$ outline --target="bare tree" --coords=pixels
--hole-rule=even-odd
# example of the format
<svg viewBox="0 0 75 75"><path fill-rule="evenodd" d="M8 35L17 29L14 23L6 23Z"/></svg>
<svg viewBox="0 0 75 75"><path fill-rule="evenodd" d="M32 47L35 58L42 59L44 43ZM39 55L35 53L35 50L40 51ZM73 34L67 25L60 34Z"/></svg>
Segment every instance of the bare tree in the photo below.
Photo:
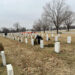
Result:
<svg viewBox="0 0 75 75"><path fill-rule="evenodd" d="M8 28L4 27L3 29L2 27L2 32L5 33L9 33L10 31Z"/></svg>
<svg viewBox="0 0 75 75"><path fill-rule="evenodd" d="M47 18L47 16L43 16L42 14L41 23L41 27L45 34L46 29L47 30L49 30L49 22Z"/></svg>
<svg viewBox="0 0 75 75"><path fill-rule="evenodd" d="M20 27L21 28L19 24L20 23L16 23L12 26L14 26L17 32L19 32Z"/></svg>
<svg viewBox="0 0 75 75"><path fill-rule="evenodd" d="M69 11L68 13L70 13L70 16L65 20L65 24L66 26L68 31L69 31L71 26L75 19L74 20L73 13Z"/></svg>
<svg viewBox="0 0 75 75"><path fill-rule="evenodd" d="M27 30L25 29L27 28L24 27L20 28L20 30L21 32L25 32Z"/></svg>
<svg viewBox="0 0 75 75"><path fill-rule="evenodd" d="M64 0L51 0L53 1L47 4L46 5L44 8L44 15L47 16L50 22L54 24L52 25L55 25L57 32L58 35L60 25L71 15L68 13L69 9L67 5L65 4Z"/></svg>
<svg viewBox="0 0 75 75"><path fill-rule="evenodd" d="M41 26L42 24L40 18L38 21L34 23L33 28L34 31L41 31Z"/></svg>
<svg viewBox="0 0 75 75"><path fill-rule="evenodd" d="M49 25L48 21L47 16L42 15L42 18L40 19L36 22L35 23L33 27L33 29L37 30L38 31L44 31L44 34L46 30L49 30Z"/></svg>

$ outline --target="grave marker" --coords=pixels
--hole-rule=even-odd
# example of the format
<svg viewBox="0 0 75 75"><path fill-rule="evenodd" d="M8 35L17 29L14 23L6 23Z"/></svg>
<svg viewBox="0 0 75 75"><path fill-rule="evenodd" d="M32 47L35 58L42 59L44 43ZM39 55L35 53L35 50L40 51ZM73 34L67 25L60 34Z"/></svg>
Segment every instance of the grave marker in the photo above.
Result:
<svg viewBox="0 0 75 75"><path fill-rule="evenodd" d="M44 48L44 44L43 40L40 40L40 48Z"/></svg>
<svg viewBox="0 0 75 75"><path fill-rule="evenodd" d="M55 36L55 42L58 42L58 36Z"/></svg>
<svg viewBox="0 0 75 75"><path fill-rule="evenodd" d="M2 60L3 64L3 66L6 66L6 60L4 51L1 51Z"/></svg>
<svg viewBox="0 0 75 75"><path fill-rule="evenodd" d="M46 40L48 41L48 33L46 36Z"/></svg>
<svg viewBox="0 0 75 75"><path fill-rule="evenodd" d="M27 38L25 38L25 42L27 45L28 41Z"/></svg>
<svg viewBox="0 0 75 75"><path fill-rule="evenodd" d="M42 38L44 36L43 32L42 34Z"/></svg>
<svg viewBox="0 0 75 75"><path fill-rule="evenodd" d="M21 42L23 42L23 38L21 36Z"/></svg>
<svg viewBox="0 0 75 75"><path fill-rule="evenodd" d="M56 42L55 45L55 52L58 53L60 52L60 42Z"/></svg>
<svg viewBox="0 0 75 75"><path fill-rule="evenodd" d="M31 39L31 43L33 47L34 45L34 39Z"/></svg>
<svg viewBox="0 0 75 75"><path fill-rule="evenodd" d="M51 37L54 37L54 34L52 32Z"/></svg>
<svg viewBox="0 0 75 75"><path fill-rule="evenodd" d="M60 34L58 34L58 37L60 37Z"/></svg>
<svg viewBox="0 0 75 75"><path fill-rule="evenodd" d="M71 36L68 36L67 39L67 43L70 44L71 42Z"/></svg>
<svg viewBox="0 0 75 75"><path fill-rule="evenodd" d="M7 67L7 75L14 75L13 68L11 64L9 64L5 67Z"/></svg>

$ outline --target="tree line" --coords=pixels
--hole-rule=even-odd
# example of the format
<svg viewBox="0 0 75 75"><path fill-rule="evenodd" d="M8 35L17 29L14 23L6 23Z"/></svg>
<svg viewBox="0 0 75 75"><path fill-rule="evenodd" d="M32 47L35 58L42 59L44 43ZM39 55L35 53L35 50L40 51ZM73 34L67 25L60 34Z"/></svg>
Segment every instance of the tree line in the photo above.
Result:
<svg viewBox="0 0 75 75"><path fill-rule="evenodd" d="M0 30L0 33L10 33L13 32L11 33L16 32L25 32L26 30L26 28L24 27L20 27L22 26L18 23L16 23L12 26L15 28L7 28L5 27L1 29L3 30Z"/></svg>
<svg viewBox="0 0 75 75"><path fill-rule="evenodd" d="M46 4L43 9L44 9L44 12L42 14L40 19L35 22L34 21L33 30L36 31L44 31L45 32L47 30L53 29L53 26L55 30L56 29L58 35L59 31L59 29L62 28L63 25L63 29L65 26L68 31L69 31L72 25L75 20L74 15L74 13L66 3L65 0L52 0L52 1Z"/></svg>

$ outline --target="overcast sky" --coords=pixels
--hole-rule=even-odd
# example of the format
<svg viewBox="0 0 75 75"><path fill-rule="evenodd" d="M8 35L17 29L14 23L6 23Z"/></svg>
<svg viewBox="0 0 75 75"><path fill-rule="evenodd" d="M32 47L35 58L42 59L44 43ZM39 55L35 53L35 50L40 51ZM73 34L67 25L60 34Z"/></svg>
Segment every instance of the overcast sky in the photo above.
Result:
<svg viewBox="0 0 75 75"><path fill-rule="evenodd" d="M19 22L20 24L21 25L25 27L30 29L30 27L31 29L34 22L35 21L40 18L41 15L43 11L43 6L46 6L44 5L50 1L51 0L0 0L0 28L3 27L8 27L8 28L13 26L14 23ZM70 5L72 10L75 11L75 0L66 0L67 4Z"/></svg>

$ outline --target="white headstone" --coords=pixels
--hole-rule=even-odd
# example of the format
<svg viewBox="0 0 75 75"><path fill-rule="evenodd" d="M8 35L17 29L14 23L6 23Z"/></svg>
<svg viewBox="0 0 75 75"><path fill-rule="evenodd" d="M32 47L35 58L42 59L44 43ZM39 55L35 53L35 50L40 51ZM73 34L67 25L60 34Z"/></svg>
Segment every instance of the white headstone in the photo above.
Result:
<svg viewBox="0 0 75 75"><path fill-rule="evenodd" d="M48 33L46 36L46 40L48 41Z"/></svg>
<svg viewBox="0 0 75 75"><path fill-rule="evenodd" d="M21 42L23 42L23 38L21 36Z"/></svg>
<svg viewBox="0 0 75 75"><path fill-rule="evenodd" d="M25 42L27 45L28 41L27 38L25 38Z"/></svg>
<svg viewBox="0 0 75 75"><path fill-rule="evenodd" d="M32 36L31 34L31 38L32 40Z"/></svg>
<svg viewBox="0 0 75 75"><path fill-rule="evenodd" d="M12 33L10 33L11 35L12 37Z"/></svg>
<svg viewBox="0 0 75 75"><path fill-rule="evenodd" d="M34 36L34 33L32 33L32 36Z"/></svg>
<svg viewBox="0 0 75 75"><path fill-rule="evenodd" d="M25 37L29 36L27 35L29 34L25 33Z"/></svg>
<svg viewBox="0 0 75 75"><path fill-rule="evenodd" d="M15 41L17 39L15 35Z"/></svg>
<svg viewBox="0 0 75 75"><path fill-rule="evenodd" d="M58 34L58 37L60 37L60 34Z"/></svg>
<svg viewBox="0 0 75 75"><path fill-rule="evenodd" d="M5 67L7 67L7 75L14 75L13 68L11 64L9 64Z"/></svg>
<svg viewBox="0 0 75 75"><path fill-rule="evenodd" d="M67 39L67 43L70 44L71 42L71 36L68 36Z"/></svg>
<svg viewBox="0 0 75 75"><path fill-rule="evenodd" d="M56 42L55 45L55 52L58 53L60 52L60 42Z"/></svg>
<svg viewBox="0 0 75 75"><path fill-rule="evenodd" d="M2 61L4 66L6 66L6 60L4 51L1 51Z"/></svg>
<svg viewBox="0 0 75 75"><path fill-rule="evenodd" d="M31 39L31 43L33 47L34 45L34 39Z"/></svg>
<svg viewBox="0 0 75 75"><path fill-rule="evenodd" d="M42 32L42 38L44 36Z"/></svg>
<svg viewBox="0 0 75 75"><path fill-rule="evenodd" d="M55 42L58 42L58 36L55 36Z"/></svg>
<svg viewBox="0 0 75 75"><path fill-rule="evenodd" d="M3 37L5 37L5 34L3 32Z"/></svg>
<svg viewBox="0 0 75 75"><path fill-rule="evenodd" d="M12 38L15 40L15 37Z"/></svg>
<svg viewBox="0 0 75 75"><path fill-rule="evenodd" d="M54 34L52 32L51 37L54 37Z"/></svg>
<svg viewBox="0 0 75 75"><path fill-rule="evenodd" d="M20 40L18 36L18 42Z"/></svg>
<svg viewBox="0 0 75 75"><path fill-rule="evenodd" d="M12 38L14 41L14 36Z"/></svg>
<svg viewBox="0 0 75 75"><path fill-rule="evenodd" d="M37 36L37 34L35 34L35 39Z"/></svg>
<svg viewBox="0 0 75 75"><path fill-rule="evenodd" d="M40 48L44 48L44 44L43 40L40 40Z"/></svg>

